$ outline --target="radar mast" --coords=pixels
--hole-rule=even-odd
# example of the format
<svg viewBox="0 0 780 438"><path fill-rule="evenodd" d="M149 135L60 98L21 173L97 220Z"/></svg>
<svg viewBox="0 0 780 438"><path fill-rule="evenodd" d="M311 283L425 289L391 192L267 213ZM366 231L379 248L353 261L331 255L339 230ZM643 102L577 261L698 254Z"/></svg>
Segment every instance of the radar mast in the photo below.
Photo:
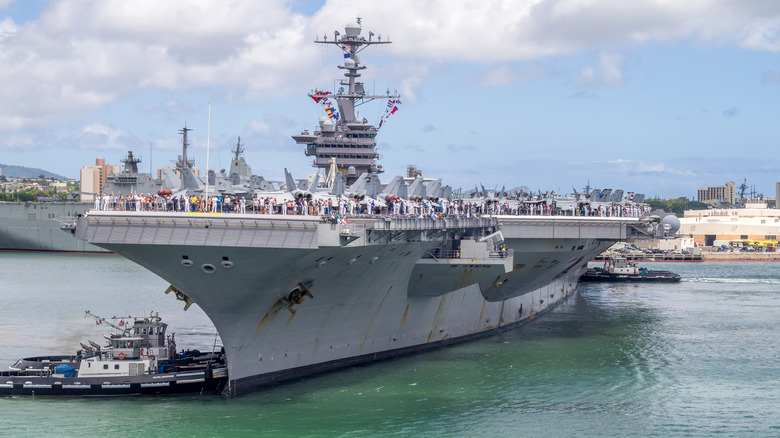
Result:
<svg viewBox="0 0 780 438"><path fill-rule="evenodd" d="M373 45L386 45L391 43L370 32L367 38L362 35L361 19L358 17L355 22L346 25L343 34L336 30L333 39L329 40L327 35L316 39L314 43L336 45L343 53L343 65L338 65L339 69L344 71L344 78L339 81L341 87L333 92L314 90L307 94L325 109L326 116L319 119L319 127L311 135L307 129L292 137L297 143L307 145L306 155L315 157L313 165L319 169L328 170L331 166L331 160L335 159L338 170L355 176L365 173L381 173L381 165L375 164L378 157L375 138L379 129L364 118L359 120L355 113L355 107L377 99L388 99L388 112L379 123L380 128L390 110L394 113L400 97L397 92L378 95L367 94L363 83L358 80L361 76L361 71L368 68L361 64L359 53ZM333 107L331 100L335 100L337 107Z"/></svg>

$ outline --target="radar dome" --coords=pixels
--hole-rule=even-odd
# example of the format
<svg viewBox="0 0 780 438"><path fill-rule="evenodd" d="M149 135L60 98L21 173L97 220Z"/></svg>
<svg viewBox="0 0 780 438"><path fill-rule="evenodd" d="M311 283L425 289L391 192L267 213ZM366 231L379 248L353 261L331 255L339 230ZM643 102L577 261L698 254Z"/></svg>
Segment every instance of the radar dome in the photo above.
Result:
<svg viewBox="0 0 780 438"><path fill-rule="evenodd" d="M329 119L328 119L323 122L322 123L322 130L326 132L333 132L335 129L334 122Z"/></svg>
<svg viewBox="0 0 780 438"><path fill-rule="evenodd" d="M361 26L358 24L353 22L353 23L348 24L345 26L345 30L346 36L351 37L356 37L360 35L361 31Z"/></svg>
<svg viewBox="0 0 780 438"><path fill-rule="evenodd" d="M661 224L662 226L666 224L670 225L670 231L675 232L677 232L680 228L680 221L675 215L671 214L666 216L661 220Z"/></svg>
<svg viewBox="0 0 780 438"><path fill-rule="evenodd" d="M356 64L355 61L350 58L346 58L344 61L344 66L347 68L354 68Z"/></svg>

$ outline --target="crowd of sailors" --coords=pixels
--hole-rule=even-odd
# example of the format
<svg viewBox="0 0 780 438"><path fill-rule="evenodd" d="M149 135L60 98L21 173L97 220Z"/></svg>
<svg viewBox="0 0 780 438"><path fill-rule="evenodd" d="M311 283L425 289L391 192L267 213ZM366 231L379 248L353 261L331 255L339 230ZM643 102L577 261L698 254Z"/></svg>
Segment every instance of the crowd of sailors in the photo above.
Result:
<svg viewBox="0 0 780 438"><path fill-rule="evenodd" d="M337 215L341 216L367 214L378 214L419 217L502 215L561 216L640 217L651 210L647 204L600 204L594 207L587 203L571 204L565 208L558 207L555 202L540 201L492 200L468 199L450 201L442 199L432 200L422 198L409 200L388 196L386 202L381 204L375 200L344 197L333 197L309 199L304 197L297 200L278 200L274 197L265 197L257 195L250 199L245 197L219 194L211 195L173 196L169 195L135 194L119 195L106 194L96 197L94 209L106 211L153 211L176 212L276 214L285 215Z"/></svg>

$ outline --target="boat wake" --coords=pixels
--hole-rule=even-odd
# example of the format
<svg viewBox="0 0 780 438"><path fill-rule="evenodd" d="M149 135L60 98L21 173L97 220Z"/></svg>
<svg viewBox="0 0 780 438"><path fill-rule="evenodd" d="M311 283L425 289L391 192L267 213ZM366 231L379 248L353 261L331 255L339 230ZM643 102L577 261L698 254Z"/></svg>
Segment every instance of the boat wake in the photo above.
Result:
<svg viewBox="0 0 780 438"><path fill-rule="evenodd" d="M711 283L726 284L755 284L780 285L780 278L729 278L707 277L687 277L682 279L683 282Z"/></svg>

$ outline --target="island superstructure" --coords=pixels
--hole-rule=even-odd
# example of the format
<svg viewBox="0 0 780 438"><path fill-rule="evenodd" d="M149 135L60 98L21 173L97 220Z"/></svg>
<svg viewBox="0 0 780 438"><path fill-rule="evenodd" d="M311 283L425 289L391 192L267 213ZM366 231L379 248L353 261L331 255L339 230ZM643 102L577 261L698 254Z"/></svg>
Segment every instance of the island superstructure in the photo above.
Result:
<svg viewBox="0 0 780 438"><path fill-rule="evenodd" d="M306 145L306 156L314 156L314 166L320 169L328 169L334 157L339 171L346 172L348 177L360 175L361 173L382 171L374 164L378 156L376 149L376 137L378 128L369 123L366 118L358 119L355 114L356 106L378 99L388 99L388 106L394 105L399 99L398 94L374 95L367 94L363 83L357 80L366 66L360 64L359 53L368 47L374 45L391 44L388 40L382 41L380 36L374 40L372 31L367 39L361 35L361 25L358 17L357 22L348 24L343 35L336 31L333 40L319 39L315 43L335 45L343 51L344 61L338 68L344 70L345 80L340 81L341 87L334 93L323 91L312 91L309 95L314 101L323 105L327 116L320 119L318 130L311 134L306 130L293 137L297 143ZM337 107L332 107L331 98L337 102Z"/></svg>
<svg viewBox="0 0 780 438"><path fill-rule="evenodd" d="M230 395L241 394L258 387L293 378L464 341L508 329L552 308L572 293L589 260L615 242L642 234L649 222L635 217L509 216L458 214L368 214L348 216L348 221L324 215L231 214L157 212L92 211L77 220L75 236L122 255L164 278L179 298L197 303L213 322L223 342L227 356ZM324 192L313 186L311 196L353 196L355 200L378 195L377 190L398 202L422 194L433 204L435 193L442 194L440 180L405 181L400 177L381 187L374 158L376 128L366 120L355 120L355 104L378 96L366 96L355 79L362 68L357 53L373 41L364 37L359 23L351 23L334 41L353 63L344 63L347 90L326 95L338 102L338 115L321 120L320 129L294 137L296 141L328 156L329 165L335 157L339 182L352 166L358 179L343 191L336 182ZM341 157L333 150L353 143L369 158ZM274 192L255 190L257 197L275 196Z"/></svg>

